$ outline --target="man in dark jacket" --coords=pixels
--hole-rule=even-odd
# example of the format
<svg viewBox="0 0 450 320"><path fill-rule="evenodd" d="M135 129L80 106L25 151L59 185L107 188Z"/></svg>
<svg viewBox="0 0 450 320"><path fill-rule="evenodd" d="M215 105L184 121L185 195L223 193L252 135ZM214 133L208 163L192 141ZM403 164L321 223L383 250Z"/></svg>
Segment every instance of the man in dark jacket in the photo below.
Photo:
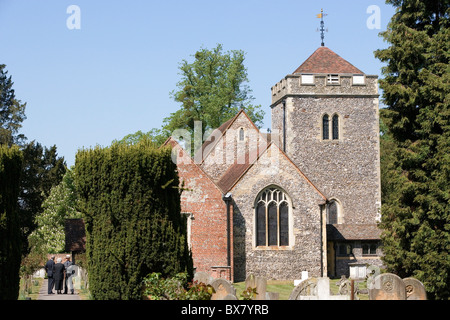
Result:
<svg viewBox="0 0 450 320"><path fill-rule="evenodd" d="M54 283L53 272L54 274L54 269L55 261L54 263L55 256L52 256L50 260L48 260L45 266L45 270L47 274L48 280L48 294L53 294L52 290L53 290Z"/></svg>

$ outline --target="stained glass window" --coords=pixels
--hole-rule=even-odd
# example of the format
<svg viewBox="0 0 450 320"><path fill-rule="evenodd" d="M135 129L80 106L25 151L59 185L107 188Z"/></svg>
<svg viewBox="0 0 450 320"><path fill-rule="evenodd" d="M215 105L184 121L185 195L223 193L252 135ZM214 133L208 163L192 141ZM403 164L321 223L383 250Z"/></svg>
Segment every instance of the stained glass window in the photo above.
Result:
<svg viewBox="0 0 450 320"><path fill-rule="evenodd" d="M256 211L256 246L289 246L289 204L287 196L284 192L277 188L269 188L262 192L257 200Z"/></svg>

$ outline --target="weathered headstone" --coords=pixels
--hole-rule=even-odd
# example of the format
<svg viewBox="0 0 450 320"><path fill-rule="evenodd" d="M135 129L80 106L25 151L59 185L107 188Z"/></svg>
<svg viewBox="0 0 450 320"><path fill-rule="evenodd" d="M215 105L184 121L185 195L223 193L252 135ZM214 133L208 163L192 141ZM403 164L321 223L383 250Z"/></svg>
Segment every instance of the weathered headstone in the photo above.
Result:
<svg viewBox="0 0 450 320"><path fill-rule="evenodd" d="M317 295L317 278L309 278L302 281L294 288L289 297L288 300L301 300L300 297L303 296L313 296Z"/></svg>
<svg viewBox="0 0 450 320"><path fill-rule="evenodd" d="M368 282L369 296L369 300L406 300L406 291L405 284L401 278L394 274L388 273L377 275L371 282Z"/></svg>
<svg viewBox="0 0 450 320"><path fill-rule="evenodd" d="M256 288L257 295L256 296L254 300L264 300L266 299L266 295L267 281L265 278L256 276L252 274L250 274L246 279L245 284L246 288Z"/></svg>
<svg viewBox="0 0 450 320"><path fill-rule="evenodd" d="M427 300L427 297L425 288L423 284L418 280L414 278L407 278L403 279L404 284L405 282L406 298L408 300Z"/></svg>
<svg viewBox="0 0 450 320"><path fill-rule="evenodd" d="M210 300L225 300L225 298L229 295L237 296L236 295L236 290L229 281L228 281L224 279L216 279L211 282L211 286L214 288L215 292L212 296Z"/></svg>
<svg viewBox="0 0 450 320"><path fill-rule="evenodd" d="M194 283L196 281L199 283L203 283L207 285L211 283L214 280L212 276L210 276L210 274L206 272L196 272L193 279Z"/></svg>
<svg viewBox="0 0 450 320"><path fill-rule="evenodd" d="M331 295L330 288L330 283L329 278L325 277L320 278L316 278L308 279L299 284L293 291L290 296L288 300L350 300L350 295Z"/></svg>

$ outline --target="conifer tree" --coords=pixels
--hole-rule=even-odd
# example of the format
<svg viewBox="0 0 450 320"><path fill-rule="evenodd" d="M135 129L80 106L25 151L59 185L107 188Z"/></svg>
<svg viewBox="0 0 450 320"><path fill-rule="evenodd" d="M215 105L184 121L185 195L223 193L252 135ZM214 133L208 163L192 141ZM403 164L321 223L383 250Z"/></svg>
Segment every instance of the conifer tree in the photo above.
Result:
<svg viewBox="0 0 450 320"><path fill-rule="evenodd" d="M0 300L17 300L19 291L19 271L21 259L21 244L17 202L19 193L19 187L22 162L22 155L19 149L15 146L10 148L4 145L0 145Z"/></svg>
<svg viewBox="0 0 450 320"><path fill-rule="evenodd" d="M25 112L26 103L22 103L21 101L16 99L11 76L8 77L5 64L0 64L0 144L4 144L10 146L14 144L18 144L21 145L26 139L23 134L19 134L19 130L22 126L21 123L26 119Z"/></svg>
<svg viewBox="0 0 450 320"><path fill-rule="evenodd" d="M390 145L390 152L385 155L385 174L382 183L391 185L384 188L381 226L384 230L382 237L384 245L384 261L390 271L397 273L400 277L413 276L424 282L430 298L445 299L450 298L450 253L450 120L450 34L449 30L450 0L429 0L425 1L407 0L387 0L397 9L387 29L382 35L390 45L387 49L377 51L375 56L387 65L383 69L384 78L380 80L384 102L388 107L380 112L387 127L387 135L393 140L382 143Z"/></svg>

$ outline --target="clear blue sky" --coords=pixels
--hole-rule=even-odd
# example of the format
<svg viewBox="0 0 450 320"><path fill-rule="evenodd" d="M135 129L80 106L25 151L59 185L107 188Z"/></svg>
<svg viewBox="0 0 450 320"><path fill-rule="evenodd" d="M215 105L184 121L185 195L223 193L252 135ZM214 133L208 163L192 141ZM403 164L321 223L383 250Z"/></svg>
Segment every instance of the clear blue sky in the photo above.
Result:
<svg viewBox="0 0 450 320"><path fill-rule="evenodd" d="M381 76L382 63L374 57L373 51L388 46L379 35L386 27L395 9L379 0L318 0L314 1L292 0L229 0L225 1L201 0L131 1L73 0L44 0L40 1L0 0L0 64L5 64L13 80L17 98L27 103L25 120L21 131L30 140L35 140L48 147L56 145L60 156L64 156L68 166L73 165L77 149L98 145L107 146L114 140L139 130L146 132L153 128L161 128L162 120L180 107L169 95L179 81L178 66L182 59L192 60L192 55L201 47L212 48L221 42L225 51L237 49L246 51L246 64L255 104L261 104L266 113L264 129L270 127L270 87L287 75L291 73L320 46L320 34L316 31L321 21L315 17L324 7L326 28L325 45L366 73ZM66 12L70 4L80 7L80 29L69 29L65 22L71 15ZM366 11L371 4L380 7L380 29L369 29L366 22L373 14Z"/></svg>

